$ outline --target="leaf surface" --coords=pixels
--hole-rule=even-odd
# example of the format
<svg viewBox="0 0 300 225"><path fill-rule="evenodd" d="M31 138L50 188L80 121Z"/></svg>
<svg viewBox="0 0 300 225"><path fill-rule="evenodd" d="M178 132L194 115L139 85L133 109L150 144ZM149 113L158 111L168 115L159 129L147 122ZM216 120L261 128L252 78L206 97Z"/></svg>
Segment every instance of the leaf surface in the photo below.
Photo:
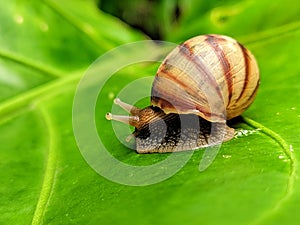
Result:
<svg viewBox="0 0 300 225"><path fill-rule="evenodd" d="M203 33L225 33L238 37L256 56L261 70L261 85L256 100L243 116L234 123L239 135L234 139L223 144L211 166L203 172L199 172L198 167L204 151L197 149L189 161L177 174L162 182L148 186L138 187L122 185L106 179L95 172L86 162L78 149L73 132L72 121L72 107L77 85L84 71L99 55L121 44L145 39L145 36L130 28L118 20L97 10L93 1L46 1L7 1L2 3L0 38L0 136L1 150L0 224L179 224L297 224L300 219L297 212L300 199L299 167L300 133L300 65L297 60L300 48L300 30L297 7L291 7L287 4L265 1L256 2L248 1L230 1L226 3L211 3L204 8L205 13L198 21L190 22L196 15L198 5L193 0L194 8L182 3L190 13L185 14L177 29L172 30L166 29L167 39L178 43L192 35ZM157 64L144 64L122 69L111 78L100 94L97 102L95 119L100 137L107 148L116 158L130 165L147 165L161 161L169 155L158 154L140 155L122 145L115 136L111 123L105 120L104 114L112 108L112 100L129 82L150 74L155 74ZM218 25L214 16L218 13L230 14L229 18L218 17ZM148 99L137 104L146 107ZM289 9L289 14L280 12ZM252 20L247 19L255 14ZM128 57L135 53L129 52Z"/></svg>

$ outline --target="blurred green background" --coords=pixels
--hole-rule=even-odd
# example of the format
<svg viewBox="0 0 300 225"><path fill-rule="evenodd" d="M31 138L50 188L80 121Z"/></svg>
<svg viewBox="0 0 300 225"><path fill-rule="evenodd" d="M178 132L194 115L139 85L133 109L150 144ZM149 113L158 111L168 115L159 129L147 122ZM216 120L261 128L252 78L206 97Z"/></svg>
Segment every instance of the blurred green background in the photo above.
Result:
<svg viewBox="0 0 300 225"><path fill-rule="evenodd" d="M20 0L0 1L0 184L0 224L137 224L141 225L156 224L298 224L300 220L298 209L300 202L299 159L300 155L300 66L299 62L300 42L300 7L296 0L279 1L223 0L200 1L192 0L170 1L148 0L133 1L54 0L28 1ZM174 176L160 183L142 187L127 186L112 182L100 176L86 163L76 145L72 125L72 105L78 82L91 63L104 53L123 44L141 40L158 39L179 43L194 36L208 33L218 33L232 36L251 50L256 57L261 71L261 86L255 102L244 115L260 124L239 121L234 125L242 135L223 145L214 162L206 171L199 173L198 166L204 151L197 150L184 168ZM115 96L128 82L147 75L154 75L158 65L145 64L122 70L112 77L108 86L101 94L95 117L101 138L111 147L110 151L119 159L131 165L148 164L162 160L166 155L139 155L124 146L116 140L110 123L106 121L103 115L112 108L111 92Z"/></svg>

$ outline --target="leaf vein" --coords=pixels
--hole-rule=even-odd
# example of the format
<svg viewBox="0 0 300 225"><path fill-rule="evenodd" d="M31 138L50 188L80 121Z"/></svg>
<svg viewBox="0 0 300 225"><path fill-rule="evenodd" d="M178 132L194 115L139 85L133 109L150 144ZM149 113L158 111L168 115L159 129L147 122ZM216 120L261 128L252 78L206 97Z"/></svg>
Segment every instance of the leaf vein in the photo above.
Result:
<svg viewBox="0 0 300 225"><path fill-rule="evenodd" d="M287 156L290 161L290 168L289 175L286 188L286 191L283 197L277 201L276 205L269 211L266 213L261 217L256 220L254 224L258 224L260 223L265 219L269 217L279 211L283 204L290 199L294 192L294 185L296 181L297 177L296 164L297 162L292 150L290 148L289 144L277 133L268 128L261 124L247 117L243 116L243 118L244 122L254 128L258 128L265 134L274 140L280 145L283 150L284 154Z"/></svg>
<svg viewBox="0 0 300 225"><path fill-rule="evenodd" d="M56 133L54 128L52 124L51 123L51 119L49 115L45 109L41 108L40 111L45 122L45 124L49 132L49 142L48 157L43 180L41 190L39 197L33 217L31 225L36 225L41 224L48 203L54 186L55 181L55 177L57 165L56 162L57 162L56 145Z"/></svg>
<svg viewBox="0 0 300 225"><path fill-rule="evenodd" d="M101 39L90 29L92 28L88 26L83 22L79 20L75 17L66 13L66 11L65 11L58 6L54 1L49 0L45 0L44 3L48 5L52 10L58 14L63 18L71 25L84 34L97 46L101 49L109 50L110 49L116 46L114 46L114 45L102 38Z"/></svg>
<svg viewBox="0 0 300 225"><path fill-rule="evenodd" d="M279 40L284 36L290 35L291 34L300 30L300 21L296 21L296 22L289 23L284 25L265 30L260 31L252 34L248 34L247 36L243 37L240 38L240 40L243 44L247 45L251 45L260 43L272 40Z"/></svg>
<svg viewBox="0 0 300 225"><path fill-rule="evenodd" d="M55 80L39 86L35 88L29 90L6 100L0 103L0 121L7 120L7 117L13 117L12 113L16 110L26 106L32 101L38 98L40 98L45 94L49 93L50 92L53 94L62 91L64 91L66 86L75 82L79 81L81 77L83 72L79 70L79 72L71 76L71 75L64 77L56 79Z"/></svg>
<svg viewBox="0 0 300 225"><path fill-rule="evenodd" d="M0 53L0 57L3 57L1 58L6 59L24 66L29 67L33 69L41 72L44 74L46 74L51 77L56 78L62 77L63 75L62 73L52 68L29 59L12 53L6 52L1 50Z"/></svg>

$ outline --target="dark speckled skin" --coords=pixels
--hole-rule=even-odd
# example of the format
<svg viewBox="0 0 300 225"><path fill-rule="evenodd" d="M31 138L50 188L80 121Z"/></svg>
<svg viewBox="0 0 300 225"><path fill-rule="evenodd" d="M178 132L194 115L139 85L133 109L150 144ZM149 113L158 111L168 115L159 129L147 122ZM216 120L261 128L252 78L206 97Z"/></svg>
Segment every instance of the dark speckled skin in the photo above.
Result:
<svg viewBox="0 0 300 225"><path fill-rule="evenodd" d="M159 114L159 119L149 123L139 129L135 130L134 134L136 141L136 149L138 153L173 152L178 151L191 150L219 144L232 138L234 134L234 130L221 123L215 123L213 124L196 115L190 114L181 114L181 115L172 113L168 114L164 114L159 108L150 106L150 108Z"/></svg>

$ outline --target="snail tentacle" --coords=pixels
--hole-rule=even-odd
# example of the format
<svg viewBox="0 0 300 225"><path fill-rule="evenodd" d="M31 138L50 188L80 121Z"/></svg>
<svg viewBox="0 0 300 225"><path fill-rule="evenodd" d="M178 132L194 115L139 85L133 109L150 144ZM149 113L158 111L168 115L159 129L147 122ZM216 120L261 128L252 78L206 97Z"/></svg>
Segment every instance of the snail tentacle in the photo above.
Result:
<svg viewBox="0 0 300 225"><path fill-rule="evenodd" d="M140 109L134 106L129 104L122 101L118 98L117 98L115 99L114 100L114 104L118 105L126 111L132 115L137 115L140 111Z"/></svg>
<svg viewBox="0 0 300 225"><path fill-rule="evenodd" d="M110 113L107 113L106 115L106 119L109 120L113 120L121 122L127 124L134 126L136 126L136 125L139 121L139 117L137 116L132 116L118 115L114 115Z"/></svg>

